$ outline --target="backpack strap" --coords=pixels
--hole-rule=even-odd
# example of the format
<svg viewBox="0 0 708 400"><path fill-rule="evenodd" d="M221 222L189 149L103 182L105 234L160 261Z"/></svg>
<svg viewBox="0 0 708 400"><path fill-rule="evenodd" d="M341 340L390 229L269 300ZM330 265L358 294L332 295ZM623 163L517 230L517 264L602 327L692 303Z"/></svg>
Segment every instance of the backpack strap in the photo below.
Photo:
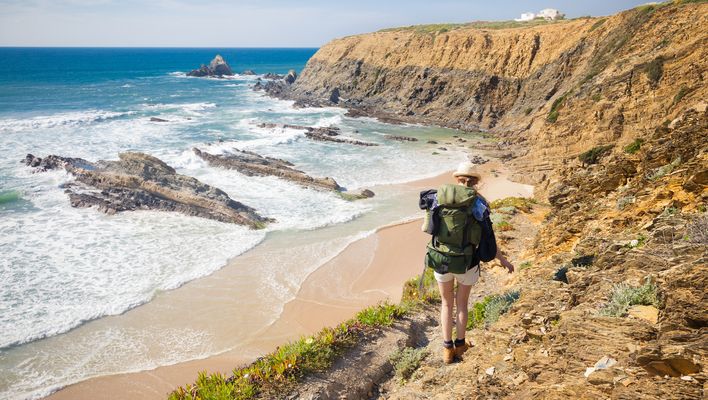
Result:
<svg viewBox="0 0 708 400"><path fill-rule="evenodd" d="M472 221L472 206L470 206L467 210L465 220L462 242L460 248L463 252L468 242L469 244L469 231L470 225Z"/></svg>

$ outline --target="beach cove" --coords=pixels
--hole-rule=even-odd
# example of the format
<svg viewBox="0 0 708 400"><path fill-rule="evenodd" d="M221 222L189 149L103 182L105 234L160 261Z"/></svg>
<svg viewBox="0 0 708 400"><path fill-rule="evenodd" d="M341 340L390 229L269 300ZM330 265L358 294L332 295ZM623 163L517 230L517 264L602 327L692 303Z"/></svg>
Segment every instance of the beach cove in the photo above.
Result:
<svg viewBox="0 0 708 400"><path fill-rule="evenodd" d="M224 268L208 277L195 281L127 314L138 325L149 319L152 323L160 323L151 314L171 325L177 317L192 327L210 327L215 334L239 335L243 338L237 347L212 357L163 367L147 371L93 378L63 389L48 398L55 399L89 399L99 392L105 398L130 398L151 399L163 398L176 387L191 382L199 371L230 373L236 367L249 363L279 346L350 318L363 308L385 301L399 302L404 281L421 273L423 256L429 236L420 230L421 219L417 218L371 229L351 241L328 260L310 272L283 307L277 319L259 328L257 320L252 319L246 323L239 318L244 309L256 312L246 314L247 318L268 316L268 310L264 310L258 298L244 299L238 294L242 285L257 281L258 271L247 267L257 265L263 268L275 267L289 271L304 260L283 252L285 241L290 242L292 237L275 238L234 259ZM484 164L484 183L479 190L491 201L511 196L528 197L532 195L533 187L509 181L500 162ZM417 213L417 195L420 190L451 182L451 171L432 178L388 187L407 200L403 207L410 207L411 216ZM314 233L309 245L322 246L331 241L343 227L329 227ZM345 225L369 223L367 215Z"/></svg>

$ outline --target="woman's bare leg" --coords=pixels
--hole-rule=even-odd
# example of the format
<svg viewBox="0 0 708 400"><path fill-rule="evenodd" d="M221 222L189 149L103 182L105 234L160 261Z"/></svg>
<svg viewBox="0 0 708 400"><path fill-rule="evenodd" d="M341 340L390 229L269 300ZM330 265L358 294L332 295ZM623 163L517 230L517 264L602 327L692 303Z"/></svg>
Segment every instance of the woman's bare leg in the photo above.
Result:
<svg viewBox="0 0 708 400"><path fill-rule="evenodd" d="M453 293L454 285L454 281L450 281L448 282L438 282L438 285L442 301L440 319L441 317L442 335L445 342L452 340L452 325L454 298ZM468 294L469 296L469 289Z"/></svg>
<svg viewBox="0 0 708 400"><path fill-rule="evenodd" d="M458 284L456 296L456 339L464 339L465 337L466 327L468 319L468 303L472 285L466 285Z"/></svg>

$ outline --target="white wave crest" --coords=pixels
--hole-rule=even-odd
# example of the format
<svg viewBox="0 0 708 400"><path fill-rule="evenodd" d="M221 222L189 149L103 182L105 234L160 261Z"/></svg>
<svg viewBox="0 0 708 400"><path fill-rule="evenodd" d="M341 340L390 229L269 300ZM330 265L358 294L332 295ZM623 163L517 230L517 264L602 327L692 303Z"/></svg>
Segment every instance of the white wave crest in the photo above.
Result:
<svg viewBox="0 0 708 400"><path fill-rule="evenodd" d="M15 131L19 131L37 129L45 129L60 126L76 126L88 124L95 122L103 121L134 114L134 111L120 112L97 110L86 110L88 111L63 113L46 116L38 116L25 119L0 119L0 130Z"/></svg>

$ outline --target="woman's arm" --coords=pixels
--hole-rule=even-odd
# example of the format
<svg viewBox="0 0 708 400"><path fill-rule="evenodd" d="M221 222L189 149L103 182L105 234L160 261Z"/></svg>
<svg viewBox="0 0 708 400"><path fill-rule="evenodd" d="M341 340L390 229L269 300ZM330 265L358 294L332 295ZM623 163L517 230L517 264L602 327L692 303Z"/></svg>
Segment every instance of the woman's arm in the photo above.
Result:
<svg viewBox="0 0 708 400"><path fill-rule="evenodd" d="M497 249L496 257L500 262L503 267L507 268L508 272L511 273L514 271L514 267L512 263L506 259L506 257L502 254L501 250L498 246Z"/></svg>

